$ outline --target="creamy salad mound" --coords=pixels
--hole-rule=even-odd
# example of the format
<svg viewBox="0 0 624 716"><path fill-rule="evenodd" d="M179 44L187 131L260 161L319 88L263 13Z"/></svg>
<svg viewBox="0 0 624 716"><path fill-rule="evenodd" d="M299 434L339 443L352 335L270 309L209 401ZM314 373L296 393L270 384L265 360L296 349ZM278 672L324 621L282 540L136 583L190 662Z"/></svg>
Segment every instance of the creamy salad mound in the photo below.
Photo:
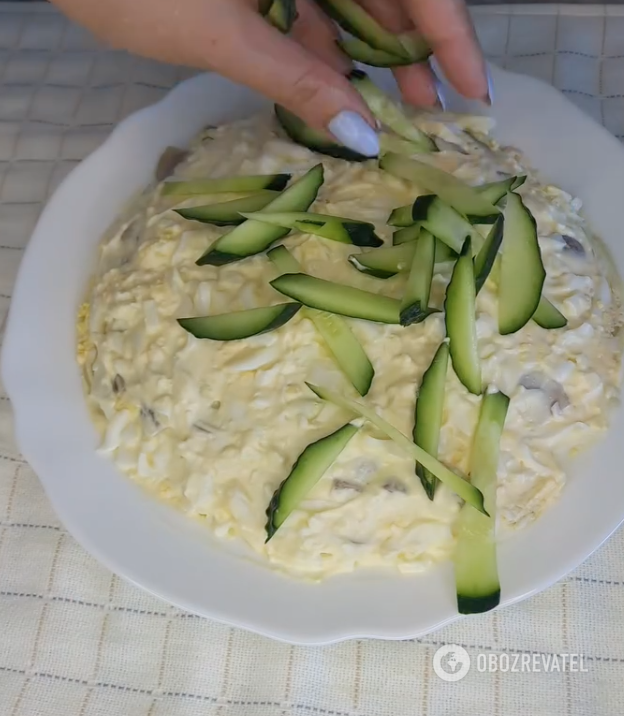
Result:
<svg viewBox="0 0 624 716"><path fill-rule="evenodd" d="M337 430L351 418L343 409L318 398L305 383L312 383L365 403L411 440L419 385L446 335L445 297L457 255L439 255L430 284L429 316L410 325L342 316L375 370L366 396L358 396L311 317L315 308L304 307L275 329L233 341L196 338L177 319L224 314L292 302L269 283L282 273L264 252L219 265L197 262L218 238L234 229L183 217L178 211L245 198L251 191L187 194L167 191L170 182L290 173L293 182L322 162L324 179L308 211L372 223L384 247L363 247L292 229L280 240L307 275L402 301L411 266L401 262L384 278L364 272L356 256L390 247L398 227L388 224L391 213L432 191L382 169L376 159L357 163L317 153L288 139L272 117L262 116L204 131L167 179L158 182L133 203L102 240L98 262L78 320L78 356L89 406L101 435L101 449L126 475L202 522L219 538L242 540L274 567L292 574L315 579L372 565L416 573L452 556L455 540L453 526L463 501L445 484L439 484L431 500L416 474L414 458L369 422L355 420L356 432L267 542L267 506L307 446ZM499 330L499 291L504 270L496 260L475 300L476 340L483 386L510 398L501 438L495 491L497 538L531 523L557 500L566 482L565 466L571 456L600 438L619 395L621 305L599 247L580 212L581 202L555 186L544 184L516 149L500 146L489 137L489 120L473 117L425 114L412 121L435 142L438 151L404 156L443 170L472 187L527 176L514 191L535 221L545 276L543 295L565 319L565 326L548 330L533 320L505 336ZM458 475L469 478L470 453L481 401L458 377L450 361L444 390L437 458ZM471 217L473 245L488 236L493 225Z"/></svg>

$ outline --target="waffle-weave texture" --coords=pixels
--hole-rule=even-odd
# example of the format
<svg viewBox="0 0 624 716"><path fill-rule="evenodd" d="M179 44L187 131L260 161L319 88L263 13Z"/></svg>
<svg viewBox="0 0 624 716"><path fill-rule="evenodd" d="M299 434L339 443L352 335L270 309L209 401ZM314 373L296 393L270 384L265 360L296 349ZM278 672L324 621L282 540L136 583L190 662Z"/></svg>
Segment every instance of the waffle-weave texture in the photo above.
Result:
<svg viewBox="0 0 624 716"><path fill-rule="evenodd" d="M165 604L115 577L86 554L59 524L35 475L20 455L12 436L11 406L0 387L0 715L5 716L368 716L432 715L487 716L621 716L624 712L624 535L621 531L569 578L541 594L500 612L462 621L418 641L394 642L355 641L322 648L292 647L190 615ZM66 173L108 136L114 125L131 112L158 99L188 72L107 50L44 3L0 3L0 326L4 323L20 259L43 203ZM489 6L472 10L486 53L500 65L550 81L618 137L624 135L624 7L539 5ZM586 673L481 673L475 668L459 683L445 683L432 672L432 655L443 644L463 645L474 660L478 653L539 654L583 653Z"/></svg>

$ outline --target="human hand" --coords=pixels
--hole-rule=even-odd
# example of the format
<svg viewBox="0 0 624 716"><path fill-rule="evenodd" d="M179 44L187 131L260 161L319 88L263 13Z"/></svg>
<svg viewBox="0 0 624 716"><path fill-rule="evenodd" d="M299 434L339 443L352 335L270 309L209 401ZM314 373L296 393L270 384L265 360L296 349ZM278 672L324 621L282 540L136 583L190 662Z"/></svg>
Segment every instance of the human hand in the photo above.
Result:
<svg viewBox="0 0 624 716"><path fill-rule="evenodd" d="M297 0L298 17L289 36L284 36L258 14L258 0L79 0L52 0L71 17L111 44L144 56L167 62L216 71L263 94L292 111L313 127L327 130L346 146L368 156L376 155L379 149L374 120L364 102L345 77L351 62L337 49L338 30L312 0ZM463 0L360 0L360 5L392 32L408 32L417 27L429 44L450 82L465 96L488 102L489 95L484 63ZM395 68L394 73L406 101L418 105L433 105L436 101L436 83L427 63Z"/></svg>

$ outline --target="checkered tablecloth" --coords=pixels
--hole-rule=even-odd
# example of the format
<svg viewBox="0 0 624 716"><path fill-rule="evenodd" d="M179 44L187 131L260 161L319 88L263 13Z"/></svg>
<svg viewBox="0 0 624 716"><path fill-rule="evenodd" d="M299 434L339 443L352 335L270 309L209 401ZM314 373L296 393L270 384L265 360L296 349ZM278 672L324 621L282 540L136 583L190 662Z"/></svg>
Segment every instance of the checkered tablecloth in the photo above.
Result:
<svg viewBox="0 0 624 716"><path fill-rule="evenodd" d="M355 641L325 648L289 647L173 609L109 573L80 548L57 521L35 475L21 457L12 437L10 404L0 388L0 716L264 716L318 714L325 716L477 715L622 716L624 704L624 532L620 533L565 581L515 607L455 624L421 640L404 642ZM0 3L0 327L6 316L19 262L42 205L63 176L105 139L117 122L136 109L157 100L188 72L103 49L88 35L42 3ZM474 8L474 17L487 54L500 65L550 81L616 135L624 136L624 7L542 5ZM515 655L583 653L586 673L480 673L478 653ZM433 674L431 657L439 646L452 643L464 646L473 660L473 669L461 682L446 683Z"/></svg>

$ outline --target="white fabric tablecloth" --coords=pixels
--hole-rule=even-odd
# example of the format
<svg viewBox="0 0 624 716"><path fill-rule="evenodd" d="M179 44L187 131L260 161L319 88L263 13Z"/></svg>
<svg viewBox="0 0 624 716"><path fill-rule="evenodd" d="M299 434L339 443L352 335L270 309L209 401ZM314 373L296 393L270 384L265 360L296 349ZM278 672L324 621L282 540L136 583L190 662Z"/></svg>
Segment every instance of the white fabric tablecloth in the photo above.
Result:
<svg viewBox="0 0 624 716"><path fill-rule="evenodd" d="M538 596L500 612L461 621L421 640L402 642L355 641L324 648L291 647L179 611L116 578L83 551L58 522L35 475L21 457L13 439L10 403L0 388L0 716L263 716L318 714L322 716L478 715L553 715L621 716L624 712L624 535L621 531L572 576ZM136 109L157 100L187 72L104 49L46 4L0 3L0 327L4 323L20 259L43 203L62 177L109 134L115 123ZM543 5L474 8L476 23L487 54L500 65L549 80L617 136L624 136L624 7ZM583 653L585 673L480 673L478 653L507 655ZM443 644L461 644L473 659L473 667L464 680L449 684L432 672L432 654Z"/></svg>

